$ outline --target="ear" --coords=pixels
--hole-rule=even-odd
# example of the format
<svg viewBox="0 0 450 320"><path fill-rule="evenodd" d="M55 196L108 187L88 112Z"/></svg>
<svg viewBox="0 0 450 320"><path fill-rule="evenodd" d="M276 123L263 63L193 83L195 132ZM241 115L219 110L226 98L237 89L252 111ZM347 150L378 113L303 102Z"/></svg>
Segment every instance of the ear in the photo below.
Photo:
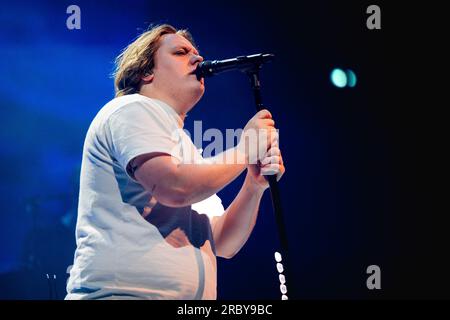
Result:
<svg viewBox="0 0 450 320"><path fill-rule="evenodd" d="M151 82L153 80L154 76L154 74L152 73L145 73L147 74L143 74L145 75L141 77L141 81L142 80L146 82Z"/></svg>

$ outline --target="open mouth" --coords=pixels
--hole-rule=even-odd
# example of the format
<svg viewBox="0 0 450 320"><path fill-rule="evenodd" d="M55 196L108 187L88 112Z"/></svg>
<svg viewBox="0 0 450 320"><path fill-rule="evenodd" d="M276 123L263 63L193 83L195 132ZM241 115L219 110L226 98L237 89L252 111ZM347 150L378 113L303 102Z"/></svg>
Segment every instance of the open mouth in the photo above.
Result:
<svg viewBox="0 0 450 320"><path fill-rule="evenodd" d="M200 77L196 74L195 70L190 73L188 74L191 75L192 75L196 77L198 81L200 81L203 85L204 83L204 77Z"/></svg>

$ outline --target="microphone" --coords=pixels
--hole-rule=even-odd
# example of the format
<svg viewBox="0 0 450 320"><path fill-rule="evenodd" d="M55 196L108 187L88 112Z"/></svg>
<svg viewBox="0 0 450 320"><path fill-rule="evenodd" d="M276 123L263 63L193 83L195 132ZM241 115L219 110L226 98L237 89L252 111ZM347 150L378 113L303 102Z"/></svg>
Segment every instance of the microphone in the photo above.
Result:
<svg viewBox="0 0 450 320"><path fill-rule="evenodd" d="M194 72L199 80L203 77L210 77L217 74L228 71L235 70L239 70L243 72L249 71L255 69L260 68L262 64L273 60L274 56L273 54L257 54L246 56L239 56L235 58L222 60L204 61L198 64L197 68Z"/></svg>

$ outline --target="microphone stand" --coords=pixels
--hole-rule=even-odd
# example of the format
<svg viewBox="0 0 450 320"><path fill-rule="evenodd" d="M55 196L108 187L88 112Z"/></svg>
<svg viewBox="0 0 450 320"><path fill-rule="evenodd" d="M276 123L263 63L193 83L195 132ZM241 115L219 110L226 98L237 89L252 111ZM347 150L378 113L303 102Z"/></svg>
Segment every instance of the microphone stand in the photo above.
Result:
<svg viewBox="0 0 450 320"><path fill-rule="evenodd" d="M281 250L282 258L281 262L287 267L279 273L285 272L286 276L286 285L289 280L292 284L292 273L290 272L291 268L288 257L288 242L287 235L283 218L283 213L280 192L277 180L276 179L276 175L268 175L266 177L269 183L272 203L276 221ZM259 77L259 69L261 68L261 64L255 64L253 67L245 71L250 80L255 102L257 112L264 109L261 96L261 87ZM291 296L293 298L292 286L290 290Z"/></svg>

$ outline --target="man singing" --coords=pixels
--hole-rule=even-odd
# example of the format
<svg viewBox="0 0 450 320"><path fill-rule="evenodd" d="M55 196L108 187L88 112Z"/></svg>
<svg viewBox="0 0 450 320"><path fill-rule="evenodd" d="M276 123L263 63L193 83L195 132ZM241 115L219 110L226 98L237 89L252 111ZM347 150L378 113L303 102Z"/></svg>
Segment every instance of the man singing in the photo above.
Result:
<svg viewBox="0 0 450 320"><path fill-rule="evenodd" d="M205 91L204 78L198 80L194 72L197 66L203 59L199 54L188 30L177 30L169 25L159 25L143 33L118 56L115 74L116 97L105 105L94 118L87 133L83 150L76 235L77 247L67 286L67 299L216 299L216 257L232 258L247 241L255 224L261 198L268 185L264 175L276 174L279 180L285 171L271 114L266 109L255 114L245 126L237 146L213 157L203 159L188 135L181 130L186 115L201 98ZM245 169L246 178L237 196L225 211L216 193L238 177ZM266 131L268 135L255 135L257 140L247 144L252 132Z"/></svg>

